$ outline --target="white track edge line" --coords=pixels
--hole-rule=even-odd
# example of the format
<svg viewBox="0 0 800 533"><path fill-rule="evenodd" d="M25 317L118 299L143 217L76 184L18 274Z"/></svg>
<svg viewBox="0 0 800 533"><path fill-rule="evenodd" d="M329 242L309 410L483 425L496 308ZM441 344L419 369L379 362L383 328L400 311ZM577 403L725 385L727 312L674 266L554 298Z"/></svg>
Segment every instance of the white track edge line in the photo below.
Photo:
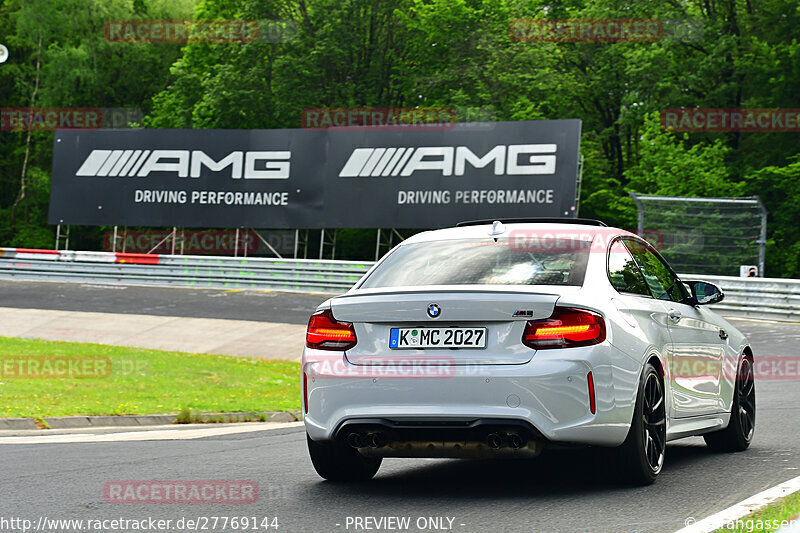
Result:
<svg viewBox="0 0 800 533"><path fill-rule="evenodd" d="M686 518L686 526L674 533L707 533L715 531L723 527L728 523L744 517L764 507L773 502L796 492L800 491L800 476L799 476L759 493L702 520L694 522L692 518Z"/></svg>
<svg viewBox="0 0 800 533"><path fill-rule="evenodd" d="M303 422L288 422L286 423L272 423L267 427L256 425L223 426L209 424L209 428L166 429L161 428L150 430L128 431L90 434L84 433L69 433L54 435L17 436L10 436L0 437L0 445L23 444L65 444L95 442L128 442L166 440L192 440L201 438L293 428L302 426Z"/></svg>

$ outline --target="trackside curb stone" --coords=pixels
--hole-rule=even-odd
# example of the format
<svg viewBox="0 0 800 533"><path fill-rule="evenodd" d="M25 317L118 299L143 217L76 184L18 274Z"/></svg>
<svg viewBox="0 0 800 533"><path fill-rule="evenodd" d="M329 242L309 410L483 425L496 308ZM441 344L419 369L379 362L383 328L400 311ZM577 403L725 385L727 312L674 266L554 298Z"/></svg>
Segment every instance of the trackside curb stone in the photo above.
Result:
<svg viewBox="0 0 800 533"><path fill-rule="evenodd" d="M45 417L41 419L52 429L61 429L99 427L128 427L151 426L173 424L177 415L172 414L168 415L144 415L90 416ZM299 412L262 412L248 413L237 412L233 413L204 413L195 415L204 422L214 422L221 418L233 422L243 422L245 418L254 419L264 416L267 422L291 422L302 419ZM20 430L37 429L36 418L0 418L0 430Z"/></svg>
<svg viewBox="0 0 800 533"><path fill-rule="evenodd" d="M0 429L15 430L22 430L37 429L37 427L34 418L9 418L5 419L0 419Z"/></svg>

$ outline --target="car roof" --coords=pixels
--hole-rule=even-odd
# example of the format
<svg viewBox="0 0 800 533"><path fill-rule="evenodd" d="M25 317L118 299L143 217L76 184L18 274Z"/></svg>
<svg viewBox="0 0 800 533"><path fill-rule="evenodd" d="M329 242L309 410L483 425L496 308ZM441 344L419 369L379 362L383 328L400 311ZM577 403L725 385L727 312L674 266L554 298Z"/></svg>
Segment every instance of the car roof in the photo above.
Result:
<svg viewBox="0 0 800 533"><path fill-rule="evenodd" d="M549 223L509 223L503 224L504 231L496 235L492 235L493 224L487 224L453 227L421 232L405 240L401 244L410 244L422 242L459 239L485 239L493 237L506 238L514 231L533 231L556 232L568 235L585 235L593 237L599 234L610 236L622 235L637 236L631 232L618 228L585 224L563 223Z"/></svg>

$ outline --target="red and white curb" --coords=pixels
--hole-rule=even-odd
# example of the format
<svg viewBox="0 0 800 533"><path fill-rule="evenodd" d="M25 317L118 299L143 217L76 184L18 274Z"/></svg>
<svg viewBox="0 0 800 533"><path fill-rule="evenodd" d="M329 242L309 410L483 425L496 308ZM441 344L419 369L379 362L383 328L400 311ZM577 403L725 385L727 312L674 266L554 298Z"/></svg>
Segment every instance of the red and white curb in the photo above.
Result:
<svg viewBox="0 0 800 533"><path fill-rule="evenodd" d="M800 475L777 486L770 488L726 509L699 521L691 517L686 519L686 526L675 533L709 533L723 528L727 529L729 525L770 504L795 492L800 491ZM800 524L796 522L791 526L795 529L781 530L795 532Z"/></svg>
<svg viewBox="0 0 800 533"><path fill-rule="evenodd" d="M73 251L69 250L62 251L41 249L17 248L0 248L0 257L23 260L45 260L71 262L77 261L82 262L118 263L154 265L159 264L160 254L155 254L100 252Z"/></svg>

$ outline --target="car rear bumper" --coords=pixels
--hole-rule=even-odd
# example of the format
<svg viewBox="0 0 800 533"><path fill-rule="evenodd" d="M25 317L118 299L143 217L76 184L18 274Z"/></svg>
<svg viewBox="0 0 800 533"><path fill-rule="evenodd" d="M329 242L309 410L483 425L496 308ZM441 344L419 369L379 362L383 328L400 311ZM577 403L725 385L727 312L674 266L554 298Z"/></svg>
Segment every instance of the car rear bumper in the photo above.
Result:
<svg viewBox="0 0 800 533"><path fill-rule="evenodd" d="M304 352L303 363L307 387L304 397L308 410L305 419L306 430L313 440L324 441L344 437L342 428L375 423L377 419L401 441L431 441L468 442L486 438L486 428L471 432L468 427L459 429L448 422L469 423L476 420L507 421L510 426L522 425L532 440L565 443L616 446L624 441L631 423L640 370L639 364L606 342L595 346L555 350L539 350L528 363L513 365L429 365L413 368L409 365L361 366L349 363L342 352L324 352L308 349ZM596 413L591 414L587 374L592 371L596 401ZM416 434L408 428L409 424L417 430Z"/></svg>
<svg viewBox="0 0 800 533"><path fill-rule="evenodd" d="M388 457L494 457L501 455L513 457L536 456L540 453L546 440L530 423L521 420L480 418L476 419L455 418L431 420L403 419L360 418L344 421L333 434L335 440L358 449L362 455Z"/></svg>

